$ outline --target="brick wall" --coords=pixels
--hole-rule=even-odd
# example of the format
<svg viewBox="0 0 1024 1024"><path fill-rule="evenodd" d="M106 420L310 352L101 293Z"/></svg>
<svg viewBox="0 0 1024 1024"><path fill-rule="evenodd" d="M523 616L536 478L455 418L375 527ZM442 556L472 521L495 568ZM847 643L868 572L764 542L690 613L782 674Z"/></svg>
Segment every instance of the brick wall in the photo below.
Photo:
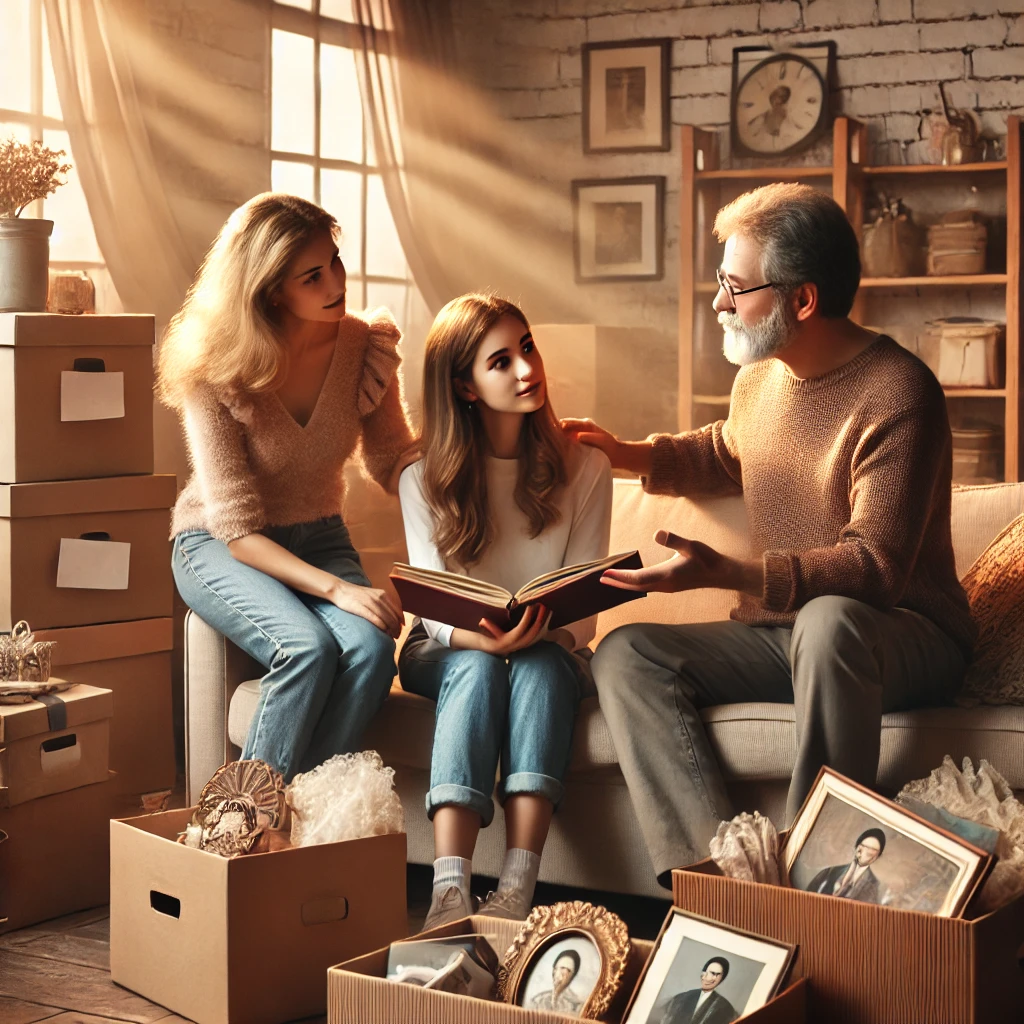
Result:
<svg viewBox="0 0 1024 1024"><path fill-rule="evenodd" d="M1024 0L709 0L456 0L459 50L473 80L486 88L530 162L523 174L524 189L543 187L564 198L554 215L560 221L565 242L559 281L572 282L570 179L666 174L666 272L660 283L567 285L553 296L550 264L543 280L520 286L528 313L535 317L650 326L664 332L667 378L674 378L667 364L677 342L679 153L677 124L692 123L711 128L727 128L733 46L834 40L837 47L837 92L833 97L833 110L868 122L872 139L916 140L921 137L923 111L941 108L937 82L943 81L950 103L977 111L986 134L1003 134L1008 112L1024 112ZM581 45L586 42L665 36L673 38L671 84L672 151L667 153L582 155L582 84ZM669 428L676 397L658 404Z"/></svg>

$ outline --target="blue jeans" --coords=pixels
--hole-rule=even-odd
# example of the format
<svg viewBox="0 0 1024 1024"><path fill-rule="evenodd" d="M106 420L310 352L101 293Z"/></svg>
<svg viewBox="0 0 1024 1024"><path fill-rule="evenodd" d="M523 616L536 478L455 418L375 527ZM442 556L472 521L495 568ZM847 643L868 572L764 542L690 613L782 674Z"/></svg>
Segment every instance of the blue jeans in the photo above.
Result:
<svg viewBox="0 0 1024 1024"><path fill-rule="evenodd" d="M554 642L542 641L505 658L476 651L450 649L430 639L420 625L412 630L399 658L399 676L404 689L433 699L437 703L430 786L425 803L430 820L439 806L452 805L470 808L481 816L483 826L490 825L494 812L492 793L500 757L499 800L515 794L541 795L557 806L563 795L562 781L568 768L579 695L579 670L574 657Z"/></svg>
<svg viewBox="0 0 1024 1024"><path fill-rule="evenodd" d="M241 757L265 759L289 781L297 772L310 770L336 754L357 751L362 733L387 696L395 671L395 641L364 618L340 609L328 601L295 591L276 579L235 559L225 544L202 530L180 533L173 542L172 570L180 595L191 609L269 670L261 682L259 699ZM355 585L370 586L340 515L310 523L267 529L261 532L300 558Z"/></svg>

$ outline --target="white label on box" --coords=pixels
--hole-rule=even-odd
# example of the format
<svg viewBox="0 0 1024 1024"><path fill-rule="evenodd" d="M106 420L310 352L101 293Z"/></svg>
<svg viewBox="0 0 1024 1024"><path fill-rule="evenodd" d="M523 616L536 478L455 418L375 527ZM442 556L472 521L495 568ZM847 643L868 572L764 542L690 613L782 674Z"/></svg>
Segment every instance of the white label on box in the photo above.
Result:
<svg viewBox="0 0 1024 1024"><path fill-rule="evenodd" d="M61 538L56 586L60 588L113 590L127 590L129 583L130 543L70 538Z"/></svg>
<svg viewBox="0 0 1024 1024"><path fill-rule="evenodd" d="M124 418L124 371L108 372L94 372L62 371L61 376L61 422Z"/></svg>

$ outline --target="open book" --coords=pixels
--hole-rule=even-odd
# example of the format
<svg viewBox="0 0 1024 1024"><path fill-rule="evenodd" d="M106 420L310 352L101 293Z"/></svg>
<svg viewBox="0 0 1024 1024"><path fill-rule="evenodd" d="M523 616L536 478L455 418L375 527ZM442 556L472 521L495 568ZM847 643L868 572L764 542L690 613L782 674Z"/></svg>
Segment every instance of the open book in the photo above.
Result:
<svg viewBox="0 0 1024 1024"><path fill-rule="evenodd" d="M520 620L527 607L534 603L542 603L552 614L550 629L558 628L645 595L602 584L599 579L605 570L614 568L631 569L643 568L638 551L632 551L589 562L563 567L537 577L512 594L499 586L454 573L415 567L396 562L390 576L402 601L404 610L416 615L457 627L480 632L480 618L487 618L506 632Z"/></svg>

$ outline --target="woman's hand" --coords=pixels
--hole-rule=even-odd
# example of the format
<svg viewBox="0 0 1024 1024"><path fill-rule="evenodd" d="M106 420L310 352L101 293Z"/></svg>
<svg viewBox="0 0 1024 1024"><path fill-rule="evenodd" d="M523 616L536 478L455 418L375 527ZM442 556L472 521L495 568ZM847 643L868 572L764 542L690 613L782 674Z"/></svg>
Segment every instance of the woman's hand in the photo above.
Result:
<svg viewBox="0 0 1024 1024"><path fill-rule="evenodd" d="M397 640L403 625L403 618L401 610L387 592L383 590L361 586L337 579L328 593L327 599L338 608L364 618Z"/></svg>
<svg viewBox="0 0 1024 1024"><path fill-rule="evenodd" d="M629 442L620 440L614 435L588 418L579 419L569 418L560 420L561 429L570 440L600 449L608 458L613 468L627 471L642 476L650 475L652 442L648 441Z"/></svg>
<svg viewBox="0 0 1024 1024"><path fill-rule="evenodd" d="M512 652L526 648L546 637L548 624L552 614L541 605L531 605L527 609L519 623L507 632L503 631L496 624L485 618L480 620L480 627L485 630L487 634L458 629L458 647L466 649L474 649L498 656L506 656Z"/></svg>

